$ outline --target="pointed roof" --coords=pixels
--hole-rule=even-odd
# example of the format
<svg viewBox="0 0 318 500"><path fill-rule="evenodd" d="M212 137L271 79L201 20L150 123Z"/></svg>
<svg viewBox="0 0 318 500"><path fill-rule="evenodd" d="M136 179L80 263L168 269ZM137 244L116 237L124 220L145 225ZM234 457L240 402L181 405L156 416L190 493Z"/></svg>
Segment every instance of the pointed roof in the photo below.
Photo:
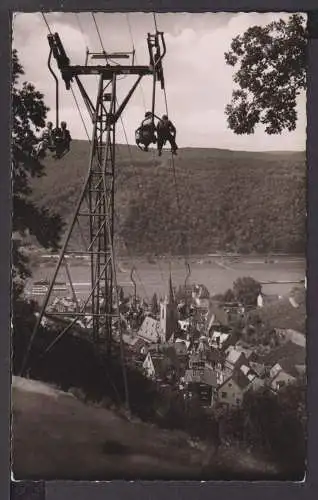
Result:
<svg viewBox="0 0 318 500"><path fill-rule="evenodd" d="M168 303L171 304L175 302L174 293L172 283L171 269L170 271L169 280L169 290Z"/></svg>

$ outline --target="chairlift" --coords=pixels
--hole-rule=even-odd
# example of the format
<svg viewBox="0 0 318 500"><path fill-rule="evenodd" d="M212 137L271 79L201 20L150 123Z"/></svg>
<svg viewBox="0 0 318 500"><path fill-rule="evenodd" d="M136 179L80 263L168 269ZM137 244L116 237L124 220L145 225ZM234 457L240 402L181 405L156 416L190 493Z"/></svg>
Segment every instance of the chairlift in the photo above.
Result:
<svg viewBox="0 0 318 500"><path fill-rule="evenodd" d="M136 129L135 134L135 141L137 146L141 151L145 152L149 152L149 146L152 144L156 145L157 143L157 138L155 133L153 137L149 137L149 134L144 132L142 129L142 125ZM165 148L167 141L166 139L163 144L163 150ZM171 148L170 151L172 151Z"/></svg>
<svg viewBox="0 0 318 500"><path fill-rule="evenodd" d="M68 153L70 149L71 136L66 128L66 123L62 121L60 127L59 120L59 84L58 79L52 68L51 64L52 54L59 53L62 47L59 41L58 34L53 35L48 35L48 38L50 46L50 51L48 61L48 67L55 81L56 93L55 91L56 109L56 116L55 127L52 131L49 140L43 139L41 148L36 154L38 158L42 158L46 156L46 152L47 150L54 153L53 158L60 159ZM41 141L37 144L40 145Z"/></svg>
<svg viewBox="0 0 318 500"><path fill-rule="evenodd" d="M155 117L159 121L163 120L156 115L150 112L147 112L144 119L139 127L135 130L135 140L136 144L140 150L144 152L148 152L150 144L158 144L158 137L157 128L154 123ZM160 151L165 147L167 142L170 139L166 138L162 143L161 141L162 148L160 148ZM144 125L145 121L150 118L151 116L151 122ZM176 149L171 149L171 153L175 153Z"/></svg>
<svg viewBox="0 0 318 500"><path fill-rule="evenodd" d="M157 143L157 139L155 133L152 134L151 131L143 130L142 124L135 132L135 138L136 144L140 150L144 152L148 152L150 150L148 149L150 144L155 144Z"/></svg>
<svg viewBox="0 0 318 500"><path fill-rule="evenodd" d="M155 118L161 120L155 113L156 87L156 82L159 82L162 90L164 91L165 87L164 77L163 73L162 60L166 53L166 47L163 32L156 31L155 35L148 34L148 39L147 39L150 58L150 65L153 71L153 78L152 101L151 111L147 112L145 115L145 119L151 117L151 121L144 126L144 119L142 123L135 131L135 142L139 149L144 152L148 152L150 144L157 144L157 138L155 122ZM167 144L165 140L164 145Z"/></svg>

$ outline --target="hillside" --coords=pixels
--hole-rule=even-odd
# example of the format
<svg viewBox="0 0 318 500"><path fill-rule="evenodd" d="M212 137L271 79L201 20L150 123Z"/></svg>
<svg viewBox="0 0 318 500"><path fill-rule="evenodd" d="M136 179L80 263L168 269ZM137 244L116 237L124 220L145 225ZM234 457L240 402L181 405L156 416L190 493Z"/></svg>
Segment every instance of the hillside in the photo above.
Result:
<svg viewBox="0 0 318 500"><path fill-rule="evenodd" d="M159 158L152 153L143 153L138 148L119 145L117 149L116 206L117 217L116 230L120 251L124 250L123 241L127 244L130 252L143 254L182 253L184 245L181 228L188 231L188 240L191 253L206 253L216 251L247 253L255 252L264 253L271 252L300 253L304 251L305 239L305 189L306 173L304 153L253 153L214 149L182 148L175 160L176 174L181 207L181 214L178 209L169 151ZM88 164L89 146L86 141L73 141L71 152L59 161L50 158L46 159L47 175L34 182L34 199L41 204L45 204L61 213L65 219L69 219L79 194Z"/></svg>
<svg viewBox="0 0 318 500"><path fill-rule="evenodd" d="M69 393L65 393L41 382L13 376L12 399L13 414L12 419L13 474L15 479L50 480L93 480L132 479L190 479L202 477L202 466L206 466L207 479L247 479L270 479L278 477L275 466L242 450L227 448L221 449L208 465L209 448L202 442L200 448L194 447L189 438L184 432L163 430L151 425L139 422L132 422L110 410L87 405Z"/></svg>

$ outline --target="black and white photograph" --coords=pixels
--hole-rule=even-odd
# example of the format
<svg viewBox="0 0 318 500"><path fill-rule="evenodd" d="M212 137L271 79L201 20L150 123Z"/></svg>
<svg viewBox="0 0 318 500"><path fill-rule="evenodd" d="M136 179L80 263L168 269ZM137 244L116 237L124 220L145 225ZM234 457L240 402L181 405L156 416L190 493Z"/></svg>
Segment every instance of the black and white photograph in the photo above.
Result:
<svg viewBox="0 0 318 500"><path fill-rule="evenodd" d="M137 13L77 12L14 12L12 34L12 178L13 200L12 247L12 427L12 477L16 480L190 480L303 481L306 474L306 119L307 17L304 13Z"/></svg>

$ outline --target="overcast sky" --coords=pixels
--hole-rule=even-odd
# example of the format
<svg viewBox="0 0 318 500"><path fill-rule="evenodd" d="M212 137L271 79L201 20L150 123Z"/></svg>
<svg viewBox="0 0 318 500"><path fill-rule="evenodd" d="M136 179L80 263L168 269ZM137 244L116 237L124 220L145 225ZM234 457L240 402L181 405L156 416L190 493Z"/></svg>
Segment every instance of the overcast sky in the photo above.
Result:
<svg viewBox="0 0 318 500"><path fill-rule="evenodd" d="M265 14L251 13L231 14L225 13L185 14L157 14L158 29L164 31L167 48L167 54L164 61L164 70L170 119L177 125L179 147L207 147L243 150L305 150L306 124L305 94L300 100L298 108L299 117L297 131L276 136L268 136L260 126L252 136L238 136L228 129L224 109L230 101L233 88L233 69L225 64L224 52L228 51L233 37L244 32L251 25L264 25L275 19L289 16L285 14ZM45 102L51 109L49 117L53 122L55 115L55 88L54 81L47 68L48 48L47 35L48 31L41 14L16 13L14 18L13 37L13 46L18 49L20 60L25 70L25 79L33 83L45 96ZM96 17L106 51L116 50L120 51L131 50L132 46L128 18L130 23L138 64L148 64L149 60L146 38L148 32L154 32L154 23L152 14L137 13L125 14L110 14L98 13ZM84 64L86 45L92 51L102 50L91 13L48 13L46 17L51 29L59 33L72 64ZM145 107L151 110L151 77L145 76L122 117L129 142L134 143L134 131L145 114ZM60 119L67 122L73 138L86 139L85 131L76 109L72 95L61 81L60 90ZM123 96L135 77L127 77L118 82L118 97ZM160 115L165 112L163 95L158 84L156 113ZM96 91L96 76L85 77L85 85L92 97ZM77 94L90 133L92 128L81 97ZM122 126L119 121L117 136L118 142L125 142Z"/></svg>

